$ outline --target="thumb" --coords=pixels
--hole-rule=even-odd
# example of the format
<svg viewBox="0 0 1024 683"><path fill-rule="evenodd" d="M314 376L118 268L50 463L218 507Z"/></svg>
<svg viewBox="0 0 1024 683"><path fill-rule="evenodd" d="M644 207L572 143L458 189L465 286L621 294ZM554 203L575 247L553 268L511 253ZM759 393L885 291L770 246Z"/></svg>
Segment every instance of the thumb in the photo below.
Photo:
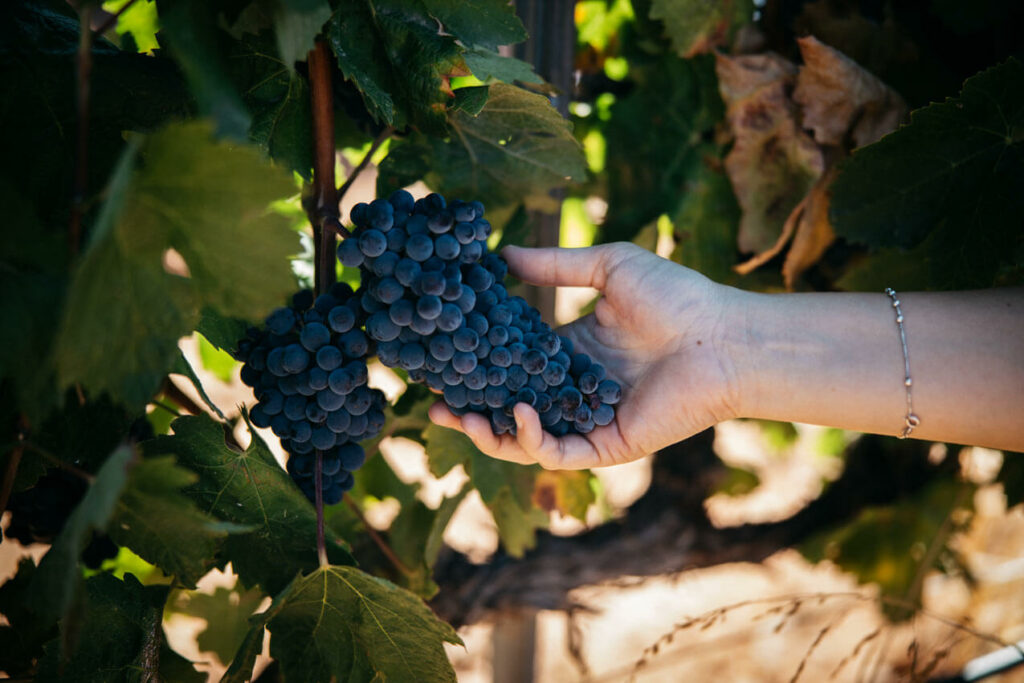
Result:
<svg viewBox="0 0 1024 683"><path fill-rule="evenodd" d="M532 284L544 286L587 286L602 290L612 261L611 256L615 253L616 245L601 245L596 247L576 248L526 248L507 246L502 251L502 255L509 264L510 272L516 277Z"/></svg>

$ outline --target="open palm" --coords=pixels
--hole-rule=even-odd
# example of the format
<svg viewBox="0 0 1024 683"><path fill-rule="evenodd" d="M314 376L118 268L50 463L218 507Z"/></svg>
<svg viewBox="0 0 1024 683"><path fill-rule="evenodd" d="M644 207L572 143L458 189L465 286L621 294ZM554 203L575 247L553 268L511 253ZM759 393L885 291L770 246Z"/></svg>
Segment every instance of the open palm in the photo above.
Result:
<svg viewBox="0 0 1024 683"><path fill-rule="evenodd" d="M730 416L731 368L719 352L724 333L723 312L731 304L730 289L632 244L615 244L583 249L525 249L509 247L503 253L514 276L541 286L592 286L603 294L592 313L558 330L573 341L576 350L585 352L623 386L623 395L613 422L586 435L569 435L558 439L542 429L537 413L525 403L515 406L516 435L494 436L488 418L472 413L457 418L441 402L432 407L429 415L436 423L465 432L483 452L497 458L523 463L538 463L549 469L575 469L611 465L631 461L682 439Z"/></svg>

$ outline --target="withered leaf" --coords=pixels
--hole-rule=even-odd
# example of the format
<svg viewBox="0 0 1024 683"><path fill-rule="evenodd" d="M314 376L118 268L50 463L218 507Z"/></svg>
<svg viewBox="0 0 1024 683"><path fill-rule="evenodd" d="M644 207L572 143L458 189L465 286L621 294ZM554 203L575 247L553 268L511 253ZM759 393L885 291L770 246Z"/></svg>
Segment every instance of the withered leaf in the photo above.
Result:
<svg viewBox="0 0 1024 683"><path fill-rule="evenodd" d="M735 142L724 163L742 211L737 243L741 252L758 253L771 248L777 241L787 218L824 171L824 160L818 145L798 126L795 107L786 94L796 74L796 68L781 57L770 54L733 57L716 54L716 67L721 95L727 107L726 114Z"/></svg>
<svg viewBox="0 0 1024 683"><path fill-rule="evenodd" d="M895 129L906 112L906 104L898 94L847 56L809 35L798 40L804 63L797 78L793 99L802 109L804 128L812 131L816 142L825 145L843 145L850 142L854 148L869 144Z"/></svg>

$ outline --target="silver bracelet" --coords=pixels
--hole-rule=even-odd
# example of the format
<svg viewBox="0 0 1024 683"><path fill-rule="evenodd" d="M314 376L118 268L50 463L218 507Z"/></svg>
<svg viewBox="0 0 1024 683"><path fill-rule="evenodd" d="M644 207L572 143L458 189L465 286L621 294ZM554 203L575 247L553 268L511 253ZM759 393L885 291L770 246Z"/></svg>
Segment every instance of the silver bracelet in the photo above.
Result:
<svg viewBox="0 0 1024 683"><path fill-rule="evenodd" d="M885 293L891 298L893 307L896 315L895 320L899 330L905 369L905 376L904 383L906 394L907 411L904 421L905 425L898 438L905 439L910 435L914 428L920 424L920 418L913 412L912 393L912 380L910 372L909 358L903 321L904 319L896 293L892 288L886 288Z"/></svg>

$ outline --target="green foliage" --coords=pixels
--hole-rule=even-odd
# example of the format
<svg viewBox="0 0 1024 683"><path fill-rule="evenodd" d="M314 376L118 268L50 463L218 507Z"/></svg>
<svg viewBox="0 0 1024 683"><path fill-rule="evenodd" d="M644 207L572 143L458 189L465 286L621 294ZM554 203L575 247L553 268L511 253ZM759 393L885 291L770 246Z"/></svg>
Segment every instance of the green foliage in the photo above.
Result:
<svg viewBox="0 0 1024 683"><path fill-rule="evenodd" d="M284 588L297 572L317 566L314 510L259 437L254 433L248 449L242 452L227 446L222 426L206 416L180 418L172 423L174 434L147 443L146 455L175 454L179 464L199 475L196 482L185 493L212 517L250 529L242 533L233 533L224 541L221 557L232 562L234 570L247 586L259 584L266 592L273 594ZM353 563L341 539L329 533L327 540L329 557L333 563Z"/></svg>
<svg viewBox="0 0 1024 683"><path fill-rule="evenodd" d="M125 546L190 588L212 567L215 555L229 531L244 531L249 528L223 523L199 510L181 490L197 482L198 475L175 465L174 458L168 456L147 459L132 467L127 483L107 528L111 537L118 545Z"/></svg>
<svg viewBox="0 0 1024 683"><path fill-rule="evenodd" d="M425 131L443 132L445 128L444 110L447 99L441 77L454 71L460 59L461 50L452 35L443 35L437 31L437 23L420 4L405 0L365 0L347 5L346 11L335 14L329 25L328 34L342 73L359 88L368 111L376 120L401 128L411 124Z"/></svg>
<svg viewBox="0 0 1024 683"><path fill-rule="evenodd" d="M20 560L16 574L0 586L0 611L5 617L6 623L0 626L0 668L12 677L30 673L36 660L42 653L43 645L56 635L56 623L38 619L30 597L31 585L36 567L32 559L27 557Z"/></svg>
<svg viewBox="0 0 1024 683"><path fill-rule="evenodd" d="M611 117L604 129L607 142L608 212L601 230L605 241L630 240L640 228L664 214L695 210L679 203L688 199L688 192L709 181L705 167L705 156L713 153L705 142L722 116L722 103L717 91L713 60L707 57L685 61L672 55L665 55L656 61L636 67L632 72L636 85L630 94L611 106ZM736 229L733 225L701 226L713 240L723 240ZM723 187L720 192L723 198L710 198L729 211L731 202ZM714 241L707 249L715 250Z"/></svg>
<svg viewBox="0 0 1024 683"><path fill-rule="evenodd" d="M750 21L753 15L753 3L748 0L724 0L720 1L698 0L651 0L650 17L664 22L666 33L679 55L685 57L728 43L736 28Z"/></svg>
<svg viewBox="0 0 1024 683"><path fill-rule="evenodd" d="M442 622L415 596L392 584L351 567L328 566L296 578L267 611L256 616L249 643L259 641L264 627L271 631L271 655L280 661L285 679L311 682L341 680L356 682L379 679L400 682L455 681L455 675L442 646L443 642L462 644L454 630ZM242 667L232 667L226 680L242 680L251 670L252 660L247 658Z"/></svg>
<svg viewBox="0 0 1024 683"><path fill-rule="evenodd" d="M726 50L752 12L748 1L585 0L577 5L581 43L575 132L542 95L509 85L517 81L552 94L531 65L497 52L527 37L512 5L502 0L159 0L138 0L116 23L121 47L93 35L85 186L76 187L78 8L61 0L13 0L0 27L0 77L9 96L0 110L0 196L9 228L0 244L0 421L5 445L24 441L13 490L30 488L56 459L95 478L38 568L29 560L0 589L0 668L10 675L41 680L194 680L194 668L164 645L159 622L164 608L208 619L198 645L231 665L225 681L247 680L269 627L273 651L287 680L454 680L441 643L459 641L417 598L437 591L431 574L456 507L475 489L492 513L506 552L521 556L554 510L583 519L595 498L592 474L551 472L491 460L462 435L430 424L425 411L436 398L421 386L410 386L388 415L348 500L327 510L327 568L315 553L315 512L257 434L244 451L230 438L235 425L223 414L167 420L161 408L144 417L165 436L129 448L126 437L169 374L182 372L212 408L198 373L180 355L178 340L198 329L203 366L229 379L238 365L224 353L295 288L296 227L306 223L297 195L310 195L313 140L307 53L320 36L332 54L336 147L362 148L392 125L377 186L380 195L419 180L451 196L483 199L504 244L526 242L532 229L526 208L554 210L553 187L608 200L603 238L653 242L670 221L677 244L673 259L729 284L762 289L776 280L734 272L741 211L722 165L730 146L711 49ZM768 26L766 47L791 56L790 33L813 34L861 62L914 103L949 95L964 76L1001 61L966 83L960 96L917 112L908 126L851 156L834 187L833 221L839 235L877 250L866 259L841 240L803 284L820 288L890 285L929 288L1010 282L1024 271L1020 226L1022 68L995 39L986 52L974 43L1001 13L934 5L935 27L950 26L963 36L955 55L935 59L937 42L908 30L899 7L882 27L854 12L837 17L826 3L807 3L794 26ZM953 485L935 485L913 500L870 511L808 547L813 558L829 557L892 594L907 590L945 551ZM471 480L434 510L418 500L420 484L404 482L375 450L387 436L424 442L430 471L440 477L461 464ZM167 601L167 587L144 587L133 577L193 585L207 569L232 565L241 587ZM402 565L393 566L370 539L356 511L387 498L401 506L385 537ZM122 546L118 561L86 580L78 556L96 530L105 530ZM1019 459L1009 456L999 476L1011 505L1022 500ZM81 189L81 240L68 236L73 195ZM906 54L931 55L926 77L904 61ZM597 174L587 182L580 139ZM275 598L269 611L246 619L266 597ZM936 554L919 554L938 530ZM831 453L844 445L838 432L828 439ZM0 471L11 463L11 450L0 455ZM730 491L753 482L735 476ZM269 211L288 204L288 218Z"/></svg>
<svg viewBox="0 0 1024 683"><path fill-rule="evenodd" d="M678 241L672 259L705 275L717 282L735 285L740 279L732 267L736 262L736 246L739 209L728 179L720 167L713 167L710 160L704 158L699 168L686 182L682 196L672 218Z"/></svg>
<svg viewBox="0 0 1024 683"><path fill-rule="evenodd" d="M906 254L883 252L881 263L872 265L870 261L845 281L848 286L856 287L877 282L876 275L903 260L906 264L893 270L892 287L964 288L991 285L1001 266L1019 254L1021 218L1024 204L1019 188L1024 176L1024 66L1015 58L966 80L960 96L913 112L910 124L872 145L857 151L843 167L835 185L830 215L838 235L876 247L917 248Z"/></svg>
<svg viewBox="0 0 1024 683"><path fill-rule="evenodd" d="M40 668L39 681L101 682L115 680L144 680L161 679L196 683L205 679L190 664L166 645L162 632L161 617L168 590L162 586L144 587L133 575L127 574L123 581L108 574L99 574L86 581L83 605L77 614L62 621L60 638L48 644Z"/></svg>
<svg viewBox="0 0 1024 683"><path fill-rule="evenodd" d="M919 601L924 573L940 565L946 541L957 528L953 518L956 511L969 507L971 485L946 479L936 481L923 488L912 497L890 505L865 508L851 524L823 532L801 545L801 552L814 563L827 559L855 575L860 582L877 584L883 595L914 603ZM887 608L890 617L908 617L908 610Z"/></svg>
<svg viewBox="0 0 1024 683"><path fill-rule="evenodd" d="M63 529L33 574L29 590L32 597L32 609L42 620L55 621L66 613L75 597L81 577L78 565L78 558L89 542L93 532L104 529L114 513L117 503L128 480L128 467L134 455L130 447L125 446L114 451L100 469L86 493L65 524Z"/></svg>
<svg viewBox="0 0 1024 683"><path fill-rule="evenodd" d="M548 190L586 177L580 145L572 135L570 127L543 97L506 84L498 83L490 86L488 101L476 116L461 110L454 110L448 119L453 134L447 139L419 136L396 148L382 163L378 180L378 194L384 194L420 175L432 188L452 196L488 198L488 206L495 208L513 206L523 201L541 208L552 208L552 200L547 194Z"/></svg>
<svg viewBox="0 0 1024 683"><path fill-rule="evenodd" d="M129 34L138 52L150 52L159 48L159 44L156 34L159 29L159 22L155 0L144 0L133 2L130 7L124 8L130 0L105 0L102 5L104 10L111 13L120 13L116 25L116 32L120 35Z"/></svg>
<svg viewBox="0 0 1024 683"><path fill-rule="evenodd" d="M248 133L249 139L262 147L274 160L295 171L307 180L311 179L313 141L310 124L311 109L309 83L295 72L292 61L277 55L272 31L263 30L257 35L243 34L240 40L232 44L228 55L229 77L251 113L252 118Z"/></svg>
<svg viewBox="0 0 1024 683"><path fill-rule="evenodd" d="M177 339L191 330L198 320L198 305L207 304L227 314L245 318L259 318L295 287L285 259L295 249L295 239L282 217L267 212L269 201L291 191L290 180L272 171L253 150L214 141L206 124L192 123L171 125L134 146L121 162L92 242L75 274L56 352L59 378L67 386L78 382L96 393L104 392L134 408L146 403L174 362ZM184 259L189 278L169 274L163 263L168 249L173 249ZM234 246L254 234L260 234L244 260L235 257Z"/></svg>

